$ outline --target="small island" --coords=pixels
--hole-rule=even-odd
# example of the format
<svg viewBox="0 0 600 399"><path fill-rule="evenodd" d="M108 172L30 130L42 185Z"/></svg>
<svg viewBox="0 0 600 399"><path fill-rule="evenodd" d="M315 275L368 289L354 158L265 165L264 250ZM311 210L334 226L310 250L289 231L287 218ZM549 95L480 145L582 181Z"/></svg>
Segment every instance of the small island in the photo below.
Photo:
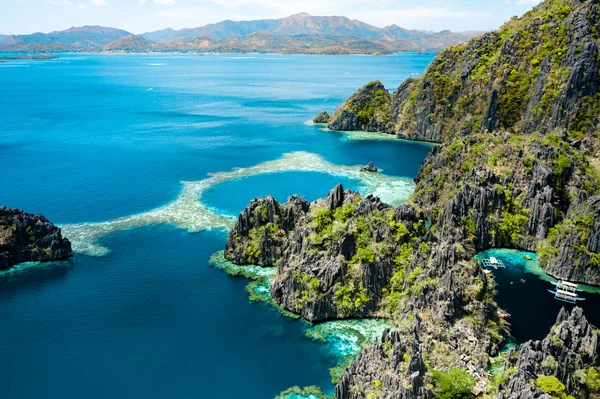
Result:
<svg viewBox="0 0 600 399"><path fill-rule="evenodd" d="M0 56L0 61L4 61L23 60L47 60L56 59L59 57L48 55L30 55L28 56Z"/></svg>

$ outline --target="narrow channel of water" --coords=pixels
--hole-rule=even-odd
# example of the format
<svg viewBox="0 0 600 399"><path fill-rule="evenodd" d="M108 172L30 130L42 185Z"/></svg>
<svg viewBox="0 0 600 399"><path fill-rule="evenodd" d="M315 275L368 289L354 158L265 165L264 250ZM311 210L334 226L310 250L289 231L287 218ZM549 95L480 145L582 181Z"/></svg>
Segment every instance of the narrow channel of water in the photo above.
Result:
<svg viewBox="0 0 600 399"><path fill-rule="evenodd" d="M549 276L541 274L536 254L522 251L503 249L497 249L482 252L476 255L478 259L494 257L500 260L506 265L505 269L492 270L497 286L496 300L499 306L511 314L512 334L518 342L524 342L531 339L543 339L548 333L551 327L555 322L560 309L564 307L568 310L572 309L575 305L554 299L554 295L547 291L555 288L549 281L557 281ZM589 322L600 327L600 294L591 292L582 292L580 295L586 300L578 302L576 306L582 307ZM530 256L531 260L526 259L525 256Z"/></svg>

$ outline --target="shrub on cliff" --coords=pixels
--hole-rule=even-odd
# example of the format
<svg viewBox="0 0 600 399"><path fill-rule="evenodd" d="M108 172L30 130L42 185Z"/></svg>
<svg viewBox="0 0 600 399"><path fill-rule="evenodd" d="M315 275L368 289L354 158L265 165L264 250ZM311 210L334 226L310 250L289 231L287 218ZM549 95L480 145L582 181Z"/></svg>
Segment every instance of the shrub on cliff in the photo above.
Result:
<svg viewBox="0 0 600 399"><path fill-rule="evenodd" d="M576 399L572 396L567 394L565 385L558 380L555 376L541 376L536 379L536 386L544 392L557 399Z"/></svg>
<svg viewBox="0 0 600 399"><path fill-rule="evenodd" d="M456 368L452 368L448 372L444 372L435 370L433 376L436 389L435 399L468 399L472 397L472 391L475 386L475 379L465 370Z"/></svg>

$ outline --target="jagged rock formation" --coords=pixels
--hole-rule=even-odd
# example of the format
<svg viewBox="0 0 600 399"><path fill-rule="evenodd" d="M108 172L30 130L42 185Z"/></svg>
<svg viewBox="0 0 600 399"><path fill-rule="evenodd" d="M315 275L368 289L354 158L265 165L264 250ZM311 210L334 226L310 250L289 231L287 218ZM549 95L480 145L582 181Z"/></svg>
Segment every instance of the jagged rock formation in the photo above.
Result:
<svg viewBox="0 0 600 399"><path fill-rule="evenodd" d="M15 209L0 207L0 270L9 268L19 263L34 261L50 261L66 259L72 256L71 245L69 241L62 237L60 229L56 227L41 215L34 215Z"/></svg>
<svg viewBox="0 0 600 399"><path fill-rule="evenodd" d="M598 253L598 228L600 221L600 213L594 211L598 206L597 187L600 180L590 161L555 135L517 135L498 133L472 136L464 139L457 139L448 144L434 148L424 162L416 179L417 185L413 199L436 227L441 238L461 242L478 250L509 247L539 252L548 272L558 277L593 284L600 284L600 271L596 266L600 260Z"/></svg>
<svg viewBox="0 0 600 399"><path fill-rule="evenodd" d="M285 205L281 206L271 195L266 198L259 198L255 200L239 215L238 220L228 237L225 252L225 257L235 263L240 265L253 264L265 266L275 266L282 255L284 240L299 220L304 219L309 209L309 203L302 198L291 197Z"/></svg>
<svg viewBox="0 0 600 399"><path fill-rule="evenodd" d="M331 116L328 112L324 111L317 114L317 115L313 120L314 123L319 124L326 124L330 122Z"/></svg>
<svg viewBox="0 0 600 399"><path fill-rule="evenodd" d="M361 168L361 171L363 171L375 173L379 171L378 167L375 166L373 162L370 162L369 164Z"/></svg>
<svg viewBox="0 0 600 399"><path fill-rule="evenodd" d="M363 198L338 184L325 199L298 206L298 199L293 197L283 206L270 198L255 200L241 213L228 241L226 255L232 261L278 266L278 272L271 284L271 297L285 309L294 312L311 321L320 321L353 317L389 317L396 320L402 338L412 340L407 334L418 330L421 350L432 366L465 368L478 377L484 375L490 353L496 353L502 341L504 324L497 316L493 302L493 283L472 260L473 250L456 243L441 241L432 230L426 227L424 215L409 204L393 208L370 196ZM282 209L294 209L294 226L282 222ZM261 255L249 260L247 248L260 248Z"/></svg>
<svg viewBox="0 0 600 399"><path fill-rule="evenodd" d="M360 352L354 363L346 369L335 389L335 399L361 399L373 395L379 395L374 397L388 398L433 399L432 391L426 388L425 381L429 382L431 378L426 373L427 369L423 359L420 346L416 336L409 346L404 341L404 337L394 331L385 330L380 342Z"/></svg>
<svg viewBox="0 0 600 399"><path fill-rule="evenodd" d="M333 130L352 131L388 132L390 128L390 116L392 100L391 96L380 81L375 81L368 84L359 90L336 111L329 121L329 128Z"/></svg>
<svg viewBox="0 0 600 399"><path fill-rule="evenodd" d="M582 281L600 284L600 197L596 196L587 200L578 200L571 205L564 221L560 226L552 230L545 248L547 259L546 272L573 281Z"/></svg>
<svg viewBox="0 0 600 399"><path fill-rule="evenodd" d="M556 277L594 285L600 284L599 219L597 198L600 194L600 136L598 112L600 110L598 48L600 41L600 4L590 0L547 0L522 17L513 19L499 30L474 39L467 44L448 49L435 58L422 78L406 80L394 93L390 108L387 102L373 110L374 101L366 101L373 89L362 88L338 110L330 122L330 127L339 130L354 130L383 131L411 139L444 142L445 146L433 150L422 166L414 199L445 239L462 240L478 249L510 247L539 251L542 264L548 273ZM378 115L378 124L367 118L363 124L358 115Z"/></svg>
<svg viewBox="0 0 600 399"><path fill-rule="evenodd" d="M599 393L588 375L594 373L591 368L600 366L600 350L599 333L587 321L581 308L576 308L570 313L563 308L558 316L556 323L547 337L541 341L529 341L523 344L518 348L510 350L507 356L506 368L512 374L509 380L501 386L497 399L538 398L550 398L550 395L544 395L543 389L529 382L541 376L554 376L565 385L566 392L576 398L583 398Z"/></svg>

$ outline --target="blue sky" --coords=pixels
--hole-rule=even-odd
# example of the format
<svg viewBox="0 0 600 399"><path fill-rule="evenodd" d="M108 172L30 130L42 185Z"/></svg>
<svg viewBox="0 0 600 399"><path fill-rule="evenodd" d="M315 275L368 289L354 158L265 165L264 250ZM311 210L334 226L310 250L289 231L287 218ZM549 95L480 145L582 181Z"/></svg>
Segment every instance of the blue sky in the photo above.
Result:
<svg viewBox="0 0 600 399"><path fill-rule="evenodd" d="M0 34L18 34L49 31L84 25L101 25L121 28L134 33L138 33L170 27L177 29L185 27L195 27L227 19L240 20L278 18L305 11L313 15L342 15L382 27L393 24L412 29L436 30L448 29L456 31L495 29L512 16L523 14L541 0L68 0L0 0Z"/></svg>

